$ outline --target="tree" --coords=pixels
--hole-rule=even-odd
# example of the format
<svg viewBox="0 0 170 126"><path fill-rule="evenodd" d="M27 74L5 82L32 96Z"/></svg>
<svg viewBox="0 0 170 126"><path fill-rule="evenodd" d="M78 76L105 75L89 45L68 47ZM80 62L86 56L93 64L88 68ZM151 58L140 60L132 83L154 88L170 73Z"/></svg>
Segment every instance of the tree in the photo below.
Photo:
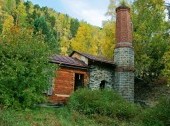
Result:
<svg viewBox="0 0 170 126"><path fill-rule="evenodd" d="M19 2L19 3L15 11L15 21L16 25L21 26L26 26L27 23L26 20L27 17L26 8L23 2Z"/></svg>
<svg viewBox="0 0 170 126"><path fill-rule="evenodd" d="M102 50L103 57L104 56L108 58L113 58L115 43L115 22L113 21L108 21L106 22L105 22L102 30L104 34L104 39L101 44Z"/></svg>
<svg viewBox="0 0 170 126"><path fill-rule="evenodd" d="M4 0L0 0L0 16L2 16L4 4Z"/></svg>
<svg viewBox="0 0 170 126"><path fill-rule="evenodd" d="M111 20L115 20L115 16L116 2L118 0L110 0L110 2L108 8L108 9L105 15L108 16L112 17L111 18Z"/></svg>
<svg viewBox="0 0 170 126"><path fill-rule="evenodd" d="M166 77L168 82L168 86L170 86L170 47L169 50L164 54L163 59L163 63L165 64L165 68L162 70L162 75ZM170 41L169 42L170 44Z"/></svg>
<svg viewBox="0 0 170 126"><path fill-rule="evenodd" d="M92 33L93 35L92 30L92 28L90 27L91 26L85 23L81 23L76 35L76 37L71 40L71 46L73 50L75 50L83 52L87 52L92 54L96 53L92 51L92 48L96 46L92 44Z"/></svg>
<svg viewBox="0 0 170 126"><path fill-rule="evenodd" d="M34 26L35 32L42 32L42 34L46 35L46 36L48 40L49 36L50 32L49 34L50 30L45 19L46 18L42 16L42 17L37 18L34 22Z"/></svg>
<svg viewBox="0 0 170 126"><path fill-rule="evenodd" d="M45 17L42 16L38 18L34 21L34 31L35 35L37 33L42 33L44 35L45 39L45 41L46 41L50 48L51 49L53 50L57 53L59 50L57 37L59 36L55 36L55 31L50 27L51 26L47 24Z"/></svg>
<svg viewBox="0 0 170 126"><path fill-rule="evenodd" d="M34 19L32 18L33 16L32 17L34 10L34 5L29 1L28 1L24 3L26 10L27 15L26 22L27 20L27 25L28 25L32 26L33 24Z"/></svg>
<svg viewBox="0 0 170 126"><path fill-rule="evenodd" d="M134 3L132 17L133 17L134 37L133 43L135 48L135 57L136 75L141 78L148 82L152 81L153 79L158 77L160 75L161 71L164 67L164 62L163 64L162 59L164 54L167 50L168 44L167 29L168 28L165 21L164 9L164 1L162 0L136 0Z"/></svg>
<svg viewBox="0 0 170 126"><path fill-rule="evenodd" d="M52 75L54 71L54 66L51 66L53 65L49 63L49 57L51 53L48 46L44 41L43 37L41 36L34 36L32 31L28 30L20 29L16 30L15 26L13 28L9 34L11 36L6 36L2 38L0 38L2 40L0 43L0 70L1 68L0 75L0 104L2 104L6 106L10 106L18 108L21 107L25 108L26 107L33 107L34 104L42 102L44 99L43 92L48 89L48 85L49 81L48 80Z"/></svg>
<svg viewBox="0 0 170 126"><path fill-rule="evenodd" d="M70 28L70 23L71 17L70 19L67 15L61 14L60 13L56 15L56 18L55 29L57 32L58 39L60 43L61 50L61 54L64 55L68 55L68 54L70 50L70 40L72 37L70 31L71 33Z"/></svg>
<svg viewBox="0 0 170 126"><path fill-rule="evenodd" d="M4 22L2 26L3 26L2 33L4 35L5 35L10 32L10 30L14 25L14 20L12 16L10 15L8 15L4 21Z"/></svg>
<svg viewBox="0 0 170 126"><path fill-rule="evenodd" d="M72 37L75 37L77 33L77 31L80 25L78 19L71 19L70 28L71 33Z"/></svg>
<svg viewBox="0 0 170 126"><path fill-rule="evenodd" d="M3 7L6 12L8 12L8 14L12 15L14 11L16 8L16 1L14 0L5 0L3 1L4 5Z"/></svg>

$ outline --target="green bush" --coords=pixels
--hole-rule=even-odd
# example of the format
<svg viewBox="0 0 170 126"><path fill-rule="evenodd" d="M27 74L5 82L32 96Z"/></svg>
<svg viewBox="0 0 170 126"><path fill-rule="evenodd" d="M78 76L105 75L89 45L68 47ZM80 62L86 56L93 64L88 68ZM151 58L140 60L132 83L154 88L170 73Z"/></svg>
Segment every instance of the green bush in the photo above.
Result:
<svg viewBox="0 0 170 126"><path fill-rule="evenodd" d="M142 120L143 124L143 125L152 126L169 126L170 124L170 98L162 98L156 106L152 108L149 108L143 111L143 113L138 117Z"/></svg>
<svg viewBox="0 0 170 126"><path fill-rule="evenodd" d="M44 41L43 37L39 35L35 36L34 36L32 32L27 30L22 29L18 29L16 32L13 28L14 32L9 33L8 38L7 36L3 36L0 40L0 53L0 104L3 104L4 106L8 106L17 108L22 107L24 108L33 106L36 103L40 102L44 100L43 93L48 87L49 82L48 78L53 75L52 74L54 70L52 64L48 63L48 59L51 53L48 46L47 45Z"/></svg>
<svg viewBox="0 0 170 126"><path fill-rule="evenodd" d="M68 103L68 107L72 110L78 111L78 112L89 115L98 114L110 117L115 117L121 119L129 119L134 117L140 110L141 109L137 106L131 103L126 101L120 96L112 90L95 90L83 89L79 89L81 90L77 90L70 98Z"/></svg>

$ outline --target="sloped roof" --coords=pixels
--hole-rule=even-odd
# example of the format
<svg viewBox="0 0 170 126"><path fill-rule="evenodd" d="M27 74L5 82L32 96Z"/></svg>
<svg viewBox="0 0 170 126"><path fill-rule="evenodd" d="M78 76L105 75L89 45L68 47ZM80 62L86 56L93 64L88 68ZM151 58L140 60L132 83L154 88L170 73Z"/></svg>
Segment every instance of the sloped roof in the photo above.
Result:
<svg viewBox="0 0 170 126"><path fill-rule="evenodd" d="M91 54L84 53L76 51L74 51L70 54L70 58L74 53L77 53L89 59L89 60L103 63L115 65L114 61L112 60L107 59L103 57L91 55Z"/></svg>
<svg viewBox="0 0 170 126"><path fill-rule="evenodd" d="M78 67L87 68L88 66L83 62L75 58L71 57L58 55L55 55L50 58L50 62L55 63L62 65L66 65Z"/></svg>

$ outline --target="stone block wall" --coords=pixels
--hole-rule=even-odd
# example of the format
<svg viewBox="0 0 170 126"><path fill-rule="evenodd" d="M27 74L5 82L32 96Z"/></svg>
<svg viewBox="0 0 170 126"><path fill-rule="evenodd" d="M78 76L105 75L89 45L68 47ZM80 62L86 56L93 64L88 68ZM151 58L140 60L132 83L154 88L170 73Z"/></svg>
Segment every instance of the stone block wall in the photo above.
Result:
<svg viewBox="0 0 170 126"><path fill-rule="evenodd" d="M133 48L125 47L121 48L116 48L114 51L114 61L117 67L125 67L134 66L134 52Z"/></svg>
<svg viewBox="0 0 170 126"><path fill-rule="evenodd" d="M99 65L95 64L97 65L91 65L89 71L90 75L89 82L89 88L92 89L100 89L100 85L101 81L103 81L104 79L105 83L105 88L112 89L114 84L114 67L108 67L103 65Z"/></svg>
<svg viewBox="0 0 170 126"><path fill-rule="evenodd" d="M114 85L115 90L119 92L126 100L130 101L134 101L134 52L133 48L127 47L123 47L119 48L116 48L115 51L114 55L114 59L116 66L115 74L114 79L115 77L114 82L115 82Z"/></svg>
<svg viewBox="0 0 170 126"><path fill-rule="evenodd" d="M127 100L130 101L134 101L134 73L132 72L115 72L115 80L114 89L120 94Z"/></svg>

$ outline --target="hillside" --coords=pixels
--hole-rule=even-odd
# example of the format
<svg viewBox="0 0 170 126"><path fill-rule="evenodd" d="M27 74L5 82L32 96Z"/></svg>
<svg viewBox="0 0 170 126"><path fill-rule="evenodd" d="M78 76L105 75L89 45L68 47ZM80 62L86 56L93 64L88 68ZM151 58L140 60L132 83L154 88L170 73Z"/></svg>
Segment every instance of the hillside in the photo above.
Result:
<svg viewBox="0 0 170 126"><path fill-rule="evenodd" d="M111 34L115 31L109 27L110 23L108 22L103 29L91 25L86 23L85 21L78 21L78 20L71 17L66 14L59 13L52 9L47 7L40 7L39 5L35 5L29 1L25 2L21 0L1 0L0 9L0 32L1 36L2 36L8 33L6 32L11 32L12 28L16 27L21 30L24 29L32 30L35 36L37 34L41 34L43 35L46 42L54 52L55 53L59 53L64 55L68 55L72 50L76 50L84 52L88 52L95 55L102 55L108 57L112 57L113 54L107 51L111 46L112 50L114 46L113 38L114 34ZM108 45L104 45L103 43L104 41L108 43ZM113 31L110 33L105 33L109 30ZM90 43L90 46L86 46Z"/></svg>

